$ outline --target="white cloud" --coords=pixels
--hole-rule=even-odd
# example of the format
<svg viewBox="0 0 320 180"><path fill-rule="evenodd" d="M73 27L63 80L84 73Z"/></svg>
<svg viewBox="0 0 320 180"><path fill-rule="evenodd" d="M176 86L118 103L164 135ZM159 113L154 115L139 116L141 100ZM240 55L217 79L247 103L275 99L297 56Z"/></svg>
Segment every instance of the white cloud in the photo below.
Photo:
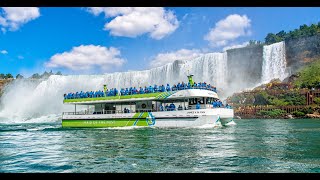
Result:
<svg viewBox="0 0 320 180"><path fill-rule="evenodd" d="M106 8L98 7L92 7L87 10L96 16L103 12L107 18L113 18L110 22L106 23L103 30L110 30L110 34L116 36L132 37L136 37L149 32L150 37L157 40L161 39L175 31L178 27L179 23L176 17L172 11L166 10L161 7L104 7Z"/></svg>
<svg viewBox="0 0 320 180"><path fill-rule="evenodd" d="M180 49L180 50L172 52L164 53L159 53L150 63L150 67L155 68L153 67L158 67L164 65L168 63L172 63L173 61L178 60L190 59L198 57L204 54L199 50L195 49L190 50L186 49Z"/></svg>
<svg viewBox="0 0 320 180"><path fill-rule="evenodd" d="M7 54L9 53L5 50L1 50L0 53L3 54Z"/></svg>
<svg viewBox="0 0 320 180"><path fill-rule="evenodd" d="M35 7L1 7L2 11L0 11L0 25L3 26L1 29L3 32L6 32L6 28L12 31L14 31L18 29L24 24L39 17L40 15L40 13L39 8Z"/></svg>
<svg viewBox="0 0 320 180"><path fill-rule="evenodd" d="M113 68L122 66L125 62L125 60L119 57L121 55L120 51L116 48L112 47L108 48L103 46L87 45L82 45L77 47L73 47L71 51L56 54L51 57L49 62L45 63L45 67L51 67L55 68L60 67L66 68L75 71L87 71L98 70L107 71Z"/></svg>
<svg viewBox="0 0 320 180"><path fill-rule="evenodd" d="M249 44L248 40L247 42L245 42L241 44L232 45L224 47L223 50L224 51L226 51L230 49L233 49L245 47Z"/></svg>
<svg viewBox="0 0 320 180"><path fill-rule="evenodd" d="M251 23L250 25L251 20L245 15L241 16L237 14L233 14L226 17L227 18L221 20L216 23L214 28L210 29L209 33L205 35L204 39L209 41L211 46L214 47L226 46L229 42L241 36L250 35L250 31Z"/></svg>

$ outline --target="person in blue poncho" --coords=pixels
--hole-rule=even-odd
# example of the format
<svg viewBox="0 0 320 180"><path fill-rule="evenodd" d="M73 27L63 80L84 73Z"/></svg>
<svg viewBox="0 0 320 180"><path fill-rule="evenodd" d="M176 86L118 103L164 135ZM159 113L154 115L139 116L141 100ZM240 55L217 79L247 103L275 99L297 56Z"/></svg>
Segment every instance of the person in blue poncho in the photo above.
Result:
<svg viewBox="0 0 320 180"><path fill-rule="evenodd" d="M166 89L166 91L170 91L171 89L169 84L167 84Z"/></svg>
<svg viewBox="0 0 320 180"><path fill-rule="evenodd" d="M179 81L176 87L178 91L179 89L180 91L181 86L180 82Z"/></svg>
<svg viewBox="0 0 320 180"><path fill-rule="evenodd" d="M185 89L186 88L186 84L182 81L181 86L180 85L181 89Z"/></svg>
<svg viewBox="0 0 320 180"><path fill-rule="evenodd" d="M170 111L174 111L175 110L175 106L172 102L169 107Z"/></svg>
<svg viewBox="0 0 320 180"><path fill-rule="evenodd" d="M164 108L162 104L160 106L160 111L164 111Z"/></svg>
<svg viewBox="0 0 320 180"><path fill-rule="evenodd" d="M193 87L196 88L197 88L197 83L195 81Z"/></svg>
<svg viewBox="0 0 320 180"><path fill-rule="evenodd" d="M200 109L200 104L201 103L197 102L196 107L196 109Z"/></svg>
<svg viewBox="0 0 320 180"><path fill-rule="evenodd" d="M149 89L149 93L153 93L153 88L150 84Z"/></svg>
<svg viewBox="0 0 320 180"><path fill-rule="evenodd" d="M176 91L177 89L176 85L174 84L172 87L172 91Z"/></svg>
<svg viewBox="0 0 320 180"><path fill-rule="evenodd" d="M120 92L121 96L124 95L125 95L125 91L124 88L121 88Z"/></svg>
<svg viewBox="0 0 320 180"><path fill-rule="evenodd" d="M141 87L140 86L139 92L140 94L144 94L145 93L143 88Z"/></svg>
<svg viewBox="0 0 320 180"><path fill-rule="evenodd" d="M216 101L213 101L212 104L213 108L215 108L217 106Z"/></svg>
<svg viewBox="0 0 320 180"><path fill-rule="evenodd" d="M161 91L159 92L165 92L165 88L163 84L161 87Z"/></svg>
<svg viewBox="0 0 320 180"><path fill-rule="evenodd" d="M149 91L146 85L144 88L144 92L147 93L149 93Z"/></svg>
<svg viewBox="0 0 320 180"><path fill-rule="evenodd" d="M156 84L155 83L153 90L154 88L154 92L158 92L158 88Z"/></svg>
<svg viewBox="0 0 320 180"><path fill-rule="evenodd" d="M132 90L132 94L137 94L137 90L135 86Z"/></svg>
<svg viewBox="0 0 320 180"><path fill-rule="evenodd" d="M202 87L202 83L200 81L197 86L200 90Z"/></svg>
<svg viewBox="0 0 320 180"><path fill-rule="evenodd" d="M169 111L169 107L167 103L165 106L165 110L168 111Z"/></svg>

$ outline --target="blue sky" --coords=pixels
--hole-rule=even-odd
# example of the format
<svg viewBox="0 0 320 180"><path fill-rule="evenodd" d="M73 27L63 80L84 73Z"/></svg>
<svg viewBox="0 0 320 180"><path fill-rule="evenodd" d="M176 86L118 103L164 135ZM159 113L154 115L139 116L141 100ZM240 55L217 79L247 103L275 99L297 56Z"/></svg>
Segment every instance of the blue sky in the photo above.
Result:
<svg viewBox="0 0 320 180"><path fill-rule="evenodd" d="M18 8L12 9L0 8L0 73L21 74L28 77L34 73L42 73L46 70L55 72L60 71L64 74L99 74L119 71L142 70L163 65L176 59L196 57L204 53L213 52L220 52L227 47L243 45L250 40L258 40L263 41L268 32L276 33L282 30L288 31L297 28L303 24L319 23L320 19L320 8L288 8L270 7L260 8L254 7L246 8L188 7L144 9L129 8L125 9L113 8L86 8L42 7L40 8Z"/></svg>

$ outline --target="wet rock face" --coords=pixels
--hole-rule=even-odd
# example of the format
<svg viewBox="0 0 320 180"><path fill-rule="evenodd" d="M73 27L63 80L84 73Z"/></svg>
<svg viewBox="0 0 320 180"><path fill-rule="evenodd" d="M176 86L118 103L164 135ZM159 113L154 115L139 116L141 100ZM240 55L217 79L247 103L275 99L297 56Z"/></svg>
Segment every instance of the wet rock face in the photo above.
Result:
<svg viewBox="0 0 320 180"><path fill-rule="evenodd" d="M302 37L295 39L285 41L286 47L286 54L287 66L291 69L291 73L295 73L301 67L315 60L320 58L320 34L318 35L306 37Z"/></svg>
<svg viewBox="0 0 320 180"><path fill-rule="evenodd" d="M228 62L227 61L228 67L228 84L230 85L235 84L239 84L239 80L241 82L241 86L244 87L248 87L253 86L260 82L262 74L261 75L262 70L263 54L263 46L259 45L253 45L255 46L250 46L248 47L235 49L227 50Z"/></svg>

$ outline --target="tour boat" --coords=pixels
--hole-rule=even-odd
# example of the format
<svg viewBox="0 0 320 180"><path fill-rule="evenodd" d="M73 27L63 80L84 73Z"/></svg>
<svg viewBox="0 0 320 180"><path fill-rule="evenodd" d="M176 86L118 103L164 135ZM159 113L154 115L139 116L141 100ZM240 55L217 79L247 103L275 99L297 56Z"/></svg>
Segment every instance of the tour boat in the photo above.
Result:
<svg viewBox="0 0 320 180"><path fill-rule="evenodd" d="M139 127L145 126L150 127L197 127L210 125L215 126L224 126L233 123L234 111L230 106L224 106L220 101L216 90L206 85L197 87L192 78L193 74L188 76L189 83L186 85L162 91L154 89L148 93L129 93L131 94L118 93L112 96L107 95L107 89L105 84L103 95L99 97L89 97L81 98L77 97L64 99L64 104L70 105L74 105L74 112L63 112L62 117L62 127L100 128L117 127L130 127L134 126Z"/></svg>

